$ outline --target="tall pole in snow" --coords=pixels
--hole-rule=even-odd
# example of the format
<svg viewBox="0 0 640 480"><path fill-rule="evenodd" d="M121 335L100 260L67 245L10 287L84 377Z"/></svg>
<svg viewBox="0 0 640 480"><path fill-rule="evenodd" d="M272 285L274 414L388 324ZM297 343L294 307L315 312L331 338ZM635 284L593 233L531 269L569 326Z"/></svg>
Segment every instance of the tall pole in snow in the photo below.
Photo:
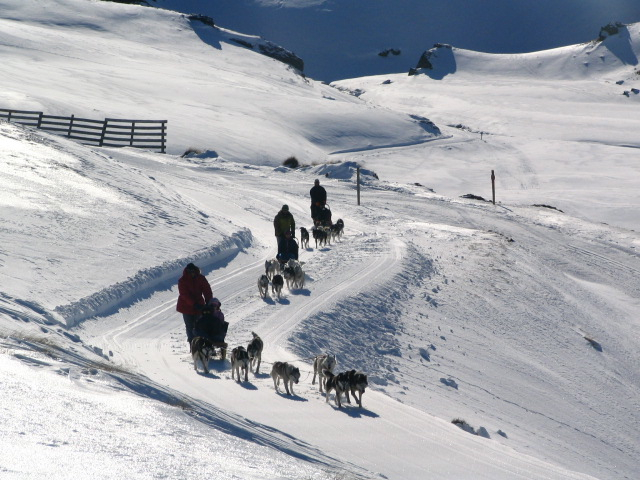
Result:
<svg viewBox="0 0 640 480"><path fill-rule="evenodd" d="M494 206L495 204L495 177L494 170L491 171L492 190L492 199Z"/></svg>
<svg viewBox="0 0 640 480"><path fill-rule="evenodd" d="M360 206L360 168L358 165L357 170L357 205Z"/></svg>

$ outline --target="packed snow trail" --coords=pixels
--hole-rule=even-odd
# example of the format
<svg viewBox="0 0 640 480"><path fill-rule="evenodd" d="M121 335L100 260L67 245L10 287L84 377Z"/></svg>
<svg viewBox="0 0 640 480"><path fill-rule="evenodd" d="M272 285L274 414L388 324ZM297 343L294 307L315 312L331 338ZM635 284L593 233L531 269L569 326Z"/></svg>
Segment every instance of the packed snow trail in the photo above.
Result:
<svg viewBox="0 0 640 480"><path fill-rule="evenodd" d="M274 447L292 451L299 442L324 453L324 461L338 468L351 464L353 472L397 478L419 478L423 471L433 471L432 455L449 455L432 434L435 421L451 434L449 421L436 419L456 416L433 405L433 412L417 410L420 385L432 376L465 385L466 396L455 395L459 414L469 416L480 408L487 416L494 401L513 406L514 418L533 411L512 398L515 393L486 379L486 385L465 382L465 368L475 369L478 361L492 361L474 346L461 343L458 354L426 332L430 339L443 344L432 356L439 357L438 364L423 363L417 371L409 352L417 346L405 345L403 334L412 315L430 319L420 328L429 330L444 320L441 311L450 310L448 323L462 322L475 329L464 317L491 319L497 312L485 311L490 302L463 279L480 275L477 281L488 285L488 295L509 287L521 272L508 273L507 266L515 267L517 256L548 258L549 282L557 283L551 271L559 267L580 273L580 265L567 263L564 232L547 226L544 213L534 221L509 209L462 201L450 201L421 193L419 188L369 189L364 206L351 206L353 191L336 183L329 185L334 218L343 217L346 223L344 239L324 248L300 250L308 280L303 289L286 291L281 300L259 298L256 281L275 251L271 220L283 202L289 204L300 225L308 226L308 185L288 182L288 192L276 197L262 183L281 182L280 175L297 178L298 174L273 172L274 179L255 168L244 174L240 185L232 177L237 167L225 164L211 169L204 188L198 186L188 169L167 163L154 174L160 182L163 175L184 179L184 188L178 187L179 195L209 217L220 216L216 203L224 201L224 212L235 222L222 221L226 234L249 228L254 244L221 263L213 263L205 269L216 297L220 298L230 327L227 339L230 347L249 343L251 330L261 335L266 344L261 372L244 385L231 380L228 362L212 361L210 376L194 373L180 315L175 312L176 289L159 291L111 316L85 322L79 329L83 340L113 353L113 360L147 376L150 380L229 415L243 417L289 438L287 447L274 440ZM362 410L352 406L336 412L332 394L329 406L311 383L311 355L331 350L339 355L339 370L357 367L370 375L370 387L364 396ZM491 478L519 478L520 468L524 479L540 468L541 478L587 478L540 463L494 441L459 433L473 448L495 448L497 458L482 470L491 472ZM301 368L302 378L292 398L275 393L269 372L274 360L287 360ZM635 288L631 276L620 278L616 259L598 256L609 267L598 274L619 277L622 290ZM406 455L404 472L387 471L388 465L398 464L385 455ZM518 428L504 417L497 423L507 431ZM576 230L572 250L583 244L582 233ZM563 424L548 414L538 412L548 423ZM227 199L225 190L248 192ZM350 435L339 435L347 418ZM367 439L367 446L359 450L356 438ZM437 389L431 393L446 398L451 393ZM463 353L472 351L476 358L470 363ZM388 397L401 398L404 383L404 405ZM594 252L598 244L579 247ZM523 330L519 335L531 335L530 325ZM487 343L487 354L499 357ZM484 274L477 266L489 266ZM546 250L554 244L552 257Z"/></svg>

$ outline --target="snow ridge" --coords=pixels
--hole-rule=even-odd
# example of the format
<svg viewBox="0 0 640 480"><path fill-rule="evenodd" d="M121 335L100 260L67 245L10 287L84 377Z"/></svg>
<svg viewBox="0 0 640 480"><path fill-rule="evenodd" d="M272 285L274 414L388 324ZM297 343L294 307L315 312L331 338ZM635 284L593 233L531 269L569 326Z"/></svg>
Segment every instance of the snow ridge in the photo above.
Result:
<svg viewBox="0 0 640 480"><path fill-rule="evenodd" d="M200 266L204 274L208 271L213 270L215 264L235 255L244 249L250 247L253 241L253 236L249 230L241 230L228 237L219 243L200 250L187 258L175 259L154 267L143 269L125 280L103 289L93 294L66 305L62 305L55 308L55 313L61 316L66 322L67 327L72 327L91 317L111 314L122 308L148 296L155 291L168 289L175 285L175 280L180 276L185 265L190 262L194 262Z"/></svg>

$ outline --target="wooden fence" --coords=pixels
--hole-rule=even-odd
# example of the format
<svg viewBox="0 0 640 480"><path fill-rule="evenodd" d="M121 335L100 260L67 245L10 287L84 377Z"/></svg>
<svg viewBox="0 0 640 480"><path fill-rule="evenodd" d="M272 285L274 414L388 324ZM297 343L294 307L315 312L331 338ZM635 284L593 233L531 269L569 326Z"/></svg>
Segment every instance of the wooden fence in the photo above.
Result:
<svg viewBox="0 0 640 480"><path fill-rule="evenodd" d="M41 112L4 109L0 109L0 119L40 129L67 137L87 145L103 147L129 147L158 150L162 153L166 153L166 140L167 120L135 120L107 118L103 120L94 120L72 116L70 117L46 115Z"/></svg>

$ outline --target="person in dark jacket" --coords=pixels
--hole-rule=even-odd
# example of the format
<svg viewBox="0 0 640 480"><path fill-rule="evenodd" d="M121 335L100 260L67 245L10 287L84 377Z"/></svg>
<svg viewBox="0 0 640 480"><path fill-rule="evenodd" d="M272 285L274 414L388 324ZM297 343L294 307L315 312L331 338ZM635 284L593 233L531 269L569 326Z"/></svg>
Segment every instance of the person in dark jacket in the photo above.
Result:
<svg viewBox="0 0 640 480"><path fill-rule="evenodd" d="M274 228L278 246L278 252L281 252L284 246L286 232L291 232L292 237L295 237L295 221L293 215L289 211L289 207L285 203L274 219Z"/></svg>
<svg viewBox="0 0 640 480"><path fill-rule="evenodd" d="M310 191L311 203L311 216L315 225L317 223L319 215L325 206L326 202L327 196L326 190L320 184L319 180L316 179L313 186Z"/></svg>
<svg viewBox="0 0 640 480"><path fill-rule="evenodd" d="M198 267L190 262L183 271L183 274L178 283L178 287L179 295L177 303L176 310L183 315L187 336L187 340L190 344L193 337L193 329L202 309L213 297L211 288L209 283Z"/></svg>
<svg viewBox="0 0 640 480"><path fill-rule="evenodd" d="M224 342L229 324L225 320L224 314L221 310L221 303L217 298L213 298L202 308L201 315L196 321L193 331L193 336L201 336L206 338L213 342Z"/></svg>
<svg viewBox="0 0 640 480"><path fill-rule="evenodd" d="M286 263L290 259L298 259L298 253L299 247L296 239L292 236L291 232L286 232L284 239L279 246L278 253L276 257L281 263Z"/></svg>

